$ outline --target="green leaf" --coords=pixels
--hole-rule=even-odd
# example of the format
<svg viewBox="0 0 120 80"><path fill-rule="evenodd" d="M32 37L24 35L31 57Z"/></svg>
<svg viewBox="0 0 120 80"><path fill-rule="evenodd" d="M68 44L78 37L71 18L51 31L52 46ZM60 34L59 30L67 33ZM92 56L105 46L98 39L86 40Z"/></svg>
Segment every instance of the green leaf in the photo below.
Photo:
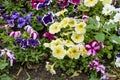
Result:
<svg viewBox="0 0 120 80"><path fill-rule="evenodd" d="M1 66L0 64L0 70L6 69L4 68L9 64L7 63L0 62Z"/></svg>
<svg viewBox="0 0 120 80"><path fill-rule="evenodd" d="M120 44L120 38L118 36L114 35L110 36L110 39L113 43Z"/></svg>
<svg viewBox="0 0 120 80"><path fill-rule="evenodd" d="M117 27L117 25L115 24L109 23L111 24L106 24L102 27L105 29L109 29Z"/></svg>
<svg viewBox="0 0 120 80"><path fill-rule="evenodd" d="M96 40L103 42L105 39L105 34L103 33L97 33L95 37Z"/></svg>

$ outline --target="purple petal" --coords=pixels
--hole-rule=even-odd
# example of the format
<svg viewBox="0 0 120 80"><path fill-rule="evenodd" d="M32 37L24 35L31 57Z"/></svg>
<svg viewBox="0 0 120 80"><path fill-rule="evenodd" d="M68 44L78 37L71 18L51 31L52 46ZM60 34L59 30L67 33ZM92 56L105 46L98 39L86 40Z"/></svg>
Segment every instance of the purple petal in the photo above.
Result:
<svg viewBox="0 0 120 80"><path fill-rule="evenodd" d="M75 5L76 5L80 4L80 0L70 0L71 3Z"/></svg>
<svg viewBox="0 0 120 80"><path fill-rule="evenodd" d="M100 51L100 46L95 46L94 49L96 51Z"/></svg>

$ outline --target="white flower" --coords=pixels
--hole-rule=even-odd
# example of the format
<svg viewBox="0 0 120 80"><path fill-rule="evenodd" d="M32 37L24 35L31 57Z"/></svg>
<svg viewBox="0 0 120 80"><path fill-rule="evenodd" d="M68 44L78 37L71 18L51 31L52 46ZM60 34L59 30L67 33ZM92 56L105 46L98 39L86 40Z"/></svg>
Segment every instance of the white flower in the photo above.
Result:
<svg viewBox="0 0 120 80"><path fill-rule="evenodd" d="M92 7L96 5L94 4L97 4L98 0L84 0L84 5L88 7Z"/></svg>
<svg viewBox="0 0 120 80"><path fill-rule="evenodd" d="M120 13L116 13L116 15L114 17L114 22L120 22Z"/></svg>
<svg viewBox="0 0 120 80"><path fill-rule="evenodd" d="M116 12L120 13L120 8L115 8L115 12Z"/></svg>
<svg viewBox="0 0 120 80"><path fill-rule="evenodd" d="M100 17L98 16L96 16L96 20L99 22L100 21Z"/></svg>
<svg viewBox="0 0 120 80"><path fill-rule="evenodd" d="M102 14L109 15L111 15L112 12L115 11L115 7L113 5L107 4L105 5L104 6L102 12Z"/></svg>
<svg viewBox="0 0 120 80"><path fill-rule="evenodd" d="M115 63L116 67L120 67L120 58L117 58Z"/></svg>

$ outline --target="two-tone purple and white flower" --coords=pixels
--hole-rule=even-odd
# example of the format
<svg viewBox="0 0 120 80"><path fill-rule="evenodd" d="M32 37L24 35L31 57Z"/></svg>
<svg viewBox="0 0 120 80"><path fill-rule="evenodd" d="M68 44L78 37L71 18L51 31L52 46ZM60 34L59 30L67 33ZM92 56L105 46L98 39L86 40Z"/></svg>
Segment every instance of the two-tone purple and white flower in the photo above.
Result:
<svg viewBox="0 0 120 80"><path fill-rule="evenodd" d="M51 12L48 12L50 13L45 14L43 18L39 16L37 18L39 23L41 23L45 25L47 25L54 22L54 18L53 20L54 16L55 15Z"/></svg>
<svg viewBox="0 0 120 80"><path fill-rule="evenodd" d="M103 75L105 72L105 66L100 64L99 61L99 59L96 59L94 60L88 63L90 64L88 66L91 68L89 69L94 69L98 71L96 72L101 72Z"/></svg>
<svg viewBox="0 0 120 80"><path fill-rule="evenodd" d="M94 56L98 53L96 52L99 52L102 46L103 49L105 46L106 45L102 42L96 41L98 40L93 40L93 41L86 45L85 46L89 54L90 55Z"/></svg>
<svg viewBox="0 0 120 80"><path fill-rule="evenodd" d="M12 38L17 38L21 36L21 31L11 31L9 34L9 36L14 37Z"/></svg>
<svg viewBox="0 0 120 80"><path fill-rule="evenodd" d="M5 49L0 50L0 57L1 57L6 54L7 58L6 56L7 60L11 61L10 62L10 66L13 66L13 62L14 63L16 59L14 53L12 51L5 48Z"/></svg>
<svg viewBox="0 0 120 80"><path fill-rule="evenodd" d="M30 25L28 25L23 28L29 33L31 38L35 39L39 37L38 31L37 33Z"/></svg>
<svg viewBox="0 0 120 80"><path fill-rule="evenodd" d="M116 60L115 63L116 67L120 67L120 50L116 56Z"/></svg>

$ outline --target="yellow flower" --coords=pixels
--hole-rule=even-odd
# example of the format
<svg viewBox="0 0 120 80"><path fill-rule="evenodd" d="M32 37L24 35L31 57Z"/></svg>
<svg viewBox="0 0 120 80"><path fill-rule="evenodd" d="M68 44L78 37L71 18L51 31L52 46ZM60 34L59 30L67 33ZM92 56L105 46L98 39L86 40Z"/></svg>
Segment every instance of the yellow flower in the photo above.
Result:
<svg viewBox="0 0 120 80"><path fill-rule="evenodd" d="M64 28L68 26L69 20L69 18L68 17L64 18L60 23L62 28L63 27Z"/></svg>
<svg viewBox="0 0 120 80"><path fill-rule="evenodd" d="M64 16L64 13L68 11L69 10L65 9L63 10L62 10L58 12L54 15L59 16L61 15Z"/></svg>
<svg viewBox="0 0 120 80"><path fill-rule="evenodd" d="M50 47L50 43L44 43L43 45L46 47Z"/></svg>
<svg viewBox="0 0 120 80"><path fill-rule="evenodd" d="M69 48L67 52L67 54L71 59L75 58L73 59L78 59L80 55L80 52L78 47L76 46L72 46L74 47Z"/></svg>
<svg viewBox="0 0 120 80"><path fill-rule="evenodd" d="M102 1L103 5L107 4L111 4L112 2L112 0L99 0Z"/></svg>
<svg viewBox="0 0 120 80"><path fill-rule="evenodd" d="M46 62L46 66L45 66L48 72L49 70L52 75L55 74L56 74L56 70L55 72L54 67L55 63L52 65L49 64L49 62Z"/></svg>
<svg viewBox="0 0 120 80"><path fill-rule="evenodd" d="M75 27L75 26L77 22L74 18L69 18L69 26L71 27Z"/></svg>
<svg viewBox="0 0 120 80"><path fill-rule="evenodd" d="M61 27L61 25L57 22L53 23L49 28L49 32L53 34L58 33L60 31Z"/></svg>
<svg viewBox="0 0 120 80"><path fill-rule="evenodd" d="M74 46L74 43L70 40L65 40L64 42L65 46L69 47Z"/></svg>
<svg viewBox="0 0 120 80"><path fill-rule="evenodd" d="M59 59L63 59L66 54L66 51L62 45L57 45L59 46L54 47L52 54L53 56Z"/></svg>
<svg viewBox="0 0 120 80"><path fill-rule="evenodd" d="M84 0L84 5L88 7L92 7L96 5L94 4L97 4L98 0Z"/></svg>
<svg viewBox="0 0 120 80"><path fill-rule="evenodd" d="M81 34L85 34L86 30L85 28L86 24L84 22L80 22L80 23L76 25L75 29L76 33Z"/></svg>
<svg viewBox="0 0 120 80"><path fill-rule="evenodd" d="M53 40L52 41L50 44L50 48L53 49L55 49L53 48L59 45L63 45L63 44L62 40L58 38L59 39Z"/></svg>
<svg viewBox="0 0 120 80"><path fill-rule="evenodd" d="M71 38L75 43L78 43L83 42L84 38L84 35L75 33L76 32L73 32Z"/></svg>
<svg viewBox="0 0 120 80"><path fill-rule="evenodd" d="M86 57L89 55L86 49L82 44L80 47L80 50L81 56Z"/></svg>

